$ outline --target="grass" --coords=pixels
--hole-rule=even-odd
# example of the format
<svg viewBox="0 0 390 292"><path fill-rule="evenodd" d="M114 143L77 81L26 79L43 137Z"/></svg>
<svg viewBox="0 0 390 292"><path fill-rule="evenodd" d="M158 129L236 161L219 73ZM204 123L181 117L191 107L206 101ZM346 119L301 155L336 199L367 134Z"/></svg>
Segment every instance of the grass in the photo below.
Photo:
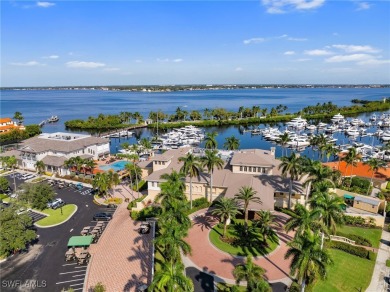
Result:
<svg viewBox="0 0 390 292"><path fill-rule="evenodd" d="M325 280L319 280L313 288L312 292L332 292L337 291L348 292L365 291L370 283L375 263L375 259L373 260L364 259L344 252L339 250L329 249L329 252L335 264L328 268L327 279Z"/></svg>
<svg viewBox="0 0 390 292"><path fill-rule="evenodd" d="M229 292L231 291L231 287L235 286L235 285L223 283L217 283L217 291L225 292ZM238 291L243 292L247 291L246 290L246 287L240 286L238 286Z"/></svg>
<svg viewBox="0 0 390 292"><path fill-rule="evenodd" d="M389 259L387 260L386 261L386 267L390 267L390 259Z"/></svg>
<svg viewBox="0 0 390 292"><path fill-rule="evenodd" d="M224 230L217 225L210 231L210 240L213 245L222 251L226 252L232 255L245 256L249 255L256 256L269 254L272 251L278 246L278 242L273 242L267 238L267 245L263 245L257 240L248 238L245 242L250 242L254 243L250 246L233 246L232 244L222 241L221 238ZM234 229L232 224L227 229L226 237L237 237ZM258 236L261 237L261 235Z"/></svg>
<svg viewBox="0 0 390 292"><path fill-rule="evenodd" d="M378 248L379 248L380 241L382 232L382 229L370 228L357 227L353 226L345 225L343 226L338 228L337 230L344 233L348 234L352 234L361 236L367 239L371 242L373 247Z"/></svg>
<svg viewBox="0 0 390 292"><path fill-rule="evenodd" d="M48 216L36 222L37 226L49 226L62 223L63 222L70 218L71 214L75 211L77 206L73 204L69 204L62 207L62 212L63 214L61 216L61 208L55 209L57 210L50 209L46 209L40 212L47 214Z"/></svg>

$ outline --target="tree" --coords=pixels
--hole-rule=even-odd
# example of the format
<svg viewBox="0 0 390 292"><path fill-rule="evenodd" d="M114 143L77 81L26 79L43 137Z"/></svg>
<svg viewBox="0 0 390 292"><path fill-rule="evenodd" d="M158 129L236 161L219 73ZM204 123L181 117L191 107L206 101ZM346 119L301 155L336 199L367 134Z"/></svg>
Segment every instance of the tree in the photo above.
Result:
<svg viewBox="0 0 390 292"><path fill-rule="evenodd" d="M155 201L161 201L163 207L171 203L176 200L182 201L186 201L186 197L184 193L185 189L184 174L180 172L172 171L170 174L166 173L159 177L167 181L160 183L160 194L156 195Z"/></svg>
<svg viewBox="0 0 390 292"><path fill-rule="evenodd" d="M301 286L302 291L304 291L306 283L312 283L318 276L323 280L326 276L326 269L328 265L334 263L327 251L320 248L320 239L317 233L313 234L309 234L303 237L297 237L292 241L286 244L290 247L285 254L285 259L293 258L290 265L291 273L293 275L297 278L298 282Z"/></svg>
<svg viewBox="0 0 390 292"><path fill-rule="evenodd" d="M32 219L29 215L25 213L21 214L17 214L17 204L13 204L11 207L3 209L0 213L0 255L7 256L13 252L23 249L27 246L26 245L36 238L36 232L31 229L32 225Z"/></svg>
<svg viewBox="0 0 390 292"><path fill-rule="evenodd" d="M23 184L22 189L24 190L18 196L20 200L25 202L31 204L31 207L40 210L47 209L47 203L53 200L55 196L55 192L51 186L45 183L38 183L36 184Z"/></svg>
<svg viewBox="0 0 390 292"><path fill-rule="evenodd" d="M136 154L136 153L138 149L139 148L135 146L137 145L135 144L132 145L132 149L134 152L134 154L132 154L128 157L131 159L132 159L134 172L136 173L136 163L135 163L139 158L138 154ZM138 189L139 181L137 176L135 176L136 186L137 190Z"/></svg>
<svg viewBox="0 0 390 292"><path fill-rule="evenodd" d="M22 113L17 111L17 112L14 113L13 119L18 120L19 125L21 125L23 123L24 119L24 116L23 118Z"/></svg>
<svg viewBox="0 0 390 292"><path fill-rule="evenodd" d="M98 282L93 288L93 292L106 292L106 288L105 285L104 285L100 282Z"/></svg>
<svg viewBox="0 0 390 292"><path fill-rule="evenodd" d="M43 161L42 160L38 160L35 165L35 167L38 173L40 174L44 173L45 169L45 165Z"/></svg>
<svg viewBox="0 0 390 292"><path fill-rule="evenodd" d="M97 165L95 161L91 159L86 159L88 160L85 160L84 165L84 169L86 169L84 170L89 169L92 176L93 172L93 171Z"/></svg>
<svg viewBox="0 0 390 292"><path fill-rule="evenodd" d="M184 157L179 157L178 161L183 162L183 165L180 170L186 177L188 175L190 178L190 207L192 210L192 183L193 177L199 177L202 170L200 159L192 154L193 153L186 153L188 154Z"/></svg>
<svg viewBox="0 0 390 292"><path fill-rule="evenodd" d="M322 150L325 154L327 158L327 162L329 162L330 155L331 156L333 156L337 154L338 153L338 149L335 148L333 144L329 143L327 143L321 147L321 152Z"/></svg>
<svg viewBox="0 0 390 292"><path fill-rule="evenodd" d="M15 170L15 169L17 165L17 160L15 156L8 156L10 157L5 157L4 159L6 167L11 169L13 173L14 183L14 192L16 193L17 188L16 187Z"/></svg>
<svg viewBox="0 0 390 292"><path fill-rule="evenodd" d="M5 177L1 176L0 177L0 192L2 192L6 191L9 187L9 182Z"/></svg>
<svg viewBox="0 0 390 292"><path fill-rule="evenodd" d="M208 149L215 149L217 148L217 144L216 137L218 135L216 131L212 132L210 132L206 133L205 142L205 148Z"/></svg>
<svg viewBox="0 0 390 292"><path fill-rule="evenodd" d="M309 174L309 175L306 180L304 185L308 185L310 182L314 186L315 184L320 182L324 182L324 181L333 186L335 185L332 178L333 174L333 170L326 166L323 166L321 162L319 161L314 161L310 159L310 163L309 161L305 166L304 164L304 171Z"/></svg>
<svg viewBox="0 0 390 292"><path fill-rule="evenodd" d="M196 110L194 110L190 112L190 119L193 121L197 120L201 120L202 116L200 112Z"/></svg>
<svg viewBox="0 0 390 292"><path fill-rule="evenodd" d="M282 163L280 164L278 168L282 170L282 173L283 177L287 177L289 174L290 178L289 191L288 205L288 209L291 209L291 198L292 194L293 182L298 179L302 171L301 166L301 159L294 152L288 157L282 157L281 159Z"/></svg>
<svg viewBox="0 0 390 292"><path fill-rule="evenodd" d="M183 272L184 270L184 265L180 263L168 262L163 262L161 265L161 269L156 271L154 276L153 281L149 288L151 292L152 291L180 292L189 292L193 291L193 284L191 280L185 276Z"/></svg>
<svg viewBox="0 0 390 292"><path fill-rule="evenodd" d="M279 135L279 143L282 145L283 151L284 149L286 153L287 156L287 148L286 151L285 149L286 145L288 145L287 143L291 141L291 139L288 133L286 132L282 133L284 134ZM282 156L284 156L283 154L282 152Z"/></svg>
<svg viewBox="0 0 390 292"><path fill-rule="evenodd" d="M212 212L212 214L220 217L220 221L224 223L224 227L223 236L225 239L227 226L229 223L231 218L236 216L239 212L237 203L234 199L222 197L222 198L216 201L214 207L215 207Z"/></svg>
<svg viewBox="0 0 390 292"><path fill-rule="evenodd" d="M110 183L109 178L107 173L97 173L94 177L92 181L92 184L93 188L97 189L99 194L105 197L110 187Z"/></svg>
<svg viewBox="0 0 390 292"><path fill-rule="evenodd" d="M265 243L268 237L271 241L276 242L278 237L274 229L277 225L276 220L276 216L272 215L270 211L262 210L256 213L259 217L259 219L254 222L255 227L259 229L261 234L263 235L263 243Z"/></svg>
<svg viewBox="0 0 390 292"><path fill-rule="evenodd" d="M228 150L235 150L239 148L240 146L240 140L238 139L233 135L234 136L227 137L223 146Z"/></svg>
<svg viewBox="0 0 390 292"><path fill-rule="evenodd" d="M386 165L386 163L382 160L375 158L370 158L369 160L363 163L364 164L369 166L369 170L373 172L372 173L370 181L370 185L372 185L374 175L380 168L384 168ZM369 192L370 188L368 188L366 196L367 195L369 195Z"/></svg>
<svg viewBox="0 0 390 292"><path fill-rule="evenodd" d="M256 198L257 191L255 191L252 187L246 186L244 186L239 189L239 192L235 195L235 199L242 201L243 201L245 218L245 225L247 229L248 223L248 211L249 203L252 202L260 204L262 204L261 198L257 197Z"/></svg>
<svg viewBox="0 0 390 292"><path fill-rule="evenodd" d="M215 168L222 169L224 164L223 160L219 157L217 155L218 151L216 150L206 150L205 152L205 156L201 157L202 166L207 168L210 175L210 203L212 202L213 198L212 192L213 182L213 173Z"/></svg>
<svg viewBox="0 0 390 292"><path fill-rule="evenodd" d="M235 266L234 271L233 269L233 274L236 280L237 285L238 284L243 280L245 279L247 282L248 291L252 291L253 288L258 280L262 278L265 272L264 269L257 265L253 263L253 259L252 256L248 256L245 263Z"/></svg>
<svg viewBox="0 0 390 292"><path fill-rule="evenodd" d="M351 178L350 183L350 187L352 182L353 166L354 168L357 164L357 160L358 160L360 156L358 153L356 148L354 147L352 147L348 149L348 153L346 155L342 160L344 160L346 163L348 168L349 164L351 167L351 172L350 176Z"/></svg>
<svg viewBox="0 0 390 292"><path fill-rule="evenodd" d="M295 211L287 221L284 228L285 228L286 232L290 232L292 230L296 230L295 237L302 236L306 236L307 234L315 232L322 228L318 221L321 215L320 211L314 208L310 211L304 206L298 203L295 207Z"/></svg>
<svg viewBox="0 0 390 292"><path fill-rule="evenodd" d="M252 106L252 111L253 117L256 117L257 119L257 116L260 111L260 107L258 106Z"/></svg>

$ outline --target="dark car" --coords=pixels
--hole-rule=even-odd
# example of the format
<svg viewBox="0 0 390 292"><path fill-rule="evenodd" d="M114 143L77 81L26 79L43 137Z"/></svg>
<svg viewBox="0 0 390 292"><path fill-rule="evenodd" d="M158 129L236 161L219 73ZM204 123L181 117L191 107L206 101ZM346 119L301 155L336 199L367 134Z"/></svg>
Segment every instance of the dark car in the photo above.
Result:
<svg viewBox="0 0 390 292"><path fill-rule="evenodd" d="M114 209L118 208L117 207L117 205L115 204L109 204L108 203L107 208Z"/></svg>
<svg viewBox="0 0 390 292"><path fill-rule="evenodd" d="M94 215L93 218L94 221L108 221L112 219L112 215L107 213L98 213Z"/></svg>

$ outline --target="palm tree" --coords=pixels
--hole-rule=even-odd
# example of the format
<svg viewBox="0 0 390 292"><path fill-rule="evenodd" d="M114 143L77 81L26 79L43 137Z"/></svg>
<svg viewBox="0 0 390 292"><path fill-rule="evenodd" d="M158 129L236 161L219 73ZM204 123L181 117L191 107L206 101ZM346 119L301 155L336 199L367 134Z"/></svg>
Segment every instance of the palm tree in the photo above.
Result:
<svg viewBox="0 0 390 292"><path fill-rule="evenodd" d="M14 191L16 194L16 184L15 173L15 169L18 163L17 164L17 160L15 156L10 156L8 157L7 157L5 162L6 166L6 167L11 169L13 173L14 183Z"/></svg>
<svg viewBox="0 0 390 292"><path fill-rule="evenodd" d="M325 181L334 186L334 183L332 178L333 174L333 172L329 167L325 166L324 167L320 161L310 161L312 162L304 166L304 171L309 174L309 175L306 180L304 185L308 185L310 183L315 184L319 182L323 182Z"/></svg>
<svg viewBox="0 0 390 292"><path fill-rule="evenodd" d="M226 228L229 223L231 218L236 216L239 212L237 203L234 199L222 197L222 198L216 201L214 206L215 208L212 212L212 214L220 217L220 221L224 223L224 227L223 236L225 239L226 232Z"/></svg>
<svg viewBox="0 0 390 292"><path fill-rule="evenodd" d="M269 211L262 210L256 213L259 217L259 219L254 222L255 227L260 229L260 232L263 236L263 243L265 243L267 239L268 238L274 242L276 242L277 238L277 235L274 229L277 225L276 220L275 221L276 217L272 215L270 211Z"/></svg>
<svg viewBox="0 0 390 292"><path fill-rule="evenodd" d="M330 155L331 156L337 155L338 151L334 146L334 145L330 143L326 143L326 144L322 146L322 150L324 151L327 158L327 162L329 162Z"/></svg>
<svg viewBox="0 0 390 292"><path fill-rule="evenodd" d="M282 170L282 175L285 177L290 176L289 194L288 203L288 209L291 209L291 201L293 182L298 179L302 171L301 165L302 161L299 156L297 156L294 151L289 157L282 157L281 159L282 163L280 164L278 168Z"/></svg>
<svg viewBox="0 0 390 292"><path fill-rule="evenodd" d="M282 133L284 134L279 135L279 142L282 146L283 151L284 150L287 144L287 143L291 141L291 139L288 133L286 132ZM285 151L287 156L287 149ZM283 156L284 156L283 152L282 155Z"/></svg>
<svg viewBox="0 0 390 292"><path fill-rule="evenodd" d="M35 167L38 173L40 174L44 172L45 170L45 165L43 161L42 160L38 160L35 165Z"/></svg>
<svg viewBox="0 0 390 292"><path fill-rule="evenodd" d="M23 118L22 113L17 111L17 112L14 113L13 119L14 119L18 120L18 124L21 125L23 123L24 117Z"/></svg>
<svg viewBox="0 0 390 292"><path fill-rule="evenodd" d="M381 160L374 158L370 158L370 159L362 164L367 165L369 166L369 170L373 172L372 173L370 181L370 185L372 185L374 175L380 168L384 168L386 165L386 163L382 160ZM370 188L370 186L367 191L367 196L368 196Z"/></svg>
<svg viewBox="0 0 390 292"><path fill-rule="evenodd" d="M318 222L321 215L320 211L314 208L310 211L304 206L298 203L295 207L295 213L290 215L291 216L286 223L284 229L285 227L286 232L290 232L292 230L296 230L295 237L301 236L305 236L307 234L312 233L319 230L322 226Z"/></svg>
<svg viewBox="0 0 390 292"><path fill-rule="evenodd" d="M210 132L206 133L205 142L205 148L208 149L215 149L217 148L217 144L216 137L218 135L216 131L212 132Z"/></svg>
<svg viewBox="0 0 390 292"><path fill-rule="evenodd" d="M320 214L320 220L329 231L335 235L337 226L342 224L344 222L343 209L345 205L343 198L336 195L333 195L328 192L315 192L310 202L310 206L313 210L317 210Z"/></svg>
<svg viewBox="0 0 390 292"><path fill-rule="evenodd" d="M95 168L97 164L96 163L93 159L87 159L84 164L84 169L89 168L87 169L91 169L90 170L91 175L93 175L93 171Z"/></svg>
<svg viewBox="0 0 390 292"><path fill-rule="evenodd" d="M131 174L133 167L131 163L126 163L124 167L125 167L125 169L127 172L129 176L131 189L133 189L133 186L132 173Z"/></svg>
<svg viewBox="0 0 390 292"><path fill-rule="evenodd" d="M298 282L301 286L301 291L304 291L306 283L312 283L318 276L323 280L326 276L326 269L328 265L333 263L328 252L320 248L320 239L317 233L309 234L303 237L297 237L292 241L287 244L290 247L285 254L285 259L293 258L290 265L291 272L298 280Z"/></svg>
<svg viewBox="0 0 390 292"><path fill-rule="evenodd" d="M202 166L207 168L209 173L210 173L210 203L212 202L213 198L212 190L213 186L213 176L214 168L222 169L224 164L223 160L219 157L217 155L218 151L216 150L206 150L205 152L205 156L201 157Z"/></svg>
<svg viewBox="0 0 390 292"><path fill-rule="evenodd" d="M183 165L180 170L183 174L190 177L190 207L192 210L192 181L193 177L199 177L202 170L200 159L192 154L193 153L186 153L188 154L184 157L179 157L178 161L183 162Z"/></svg>
<svg viewBox="0 0 390 292"><path fill-rule="evenodd" d="M244 206L245 222L246 229L248 225L248 207L250 202L254 202L259 204L263 204L260 198L256 196L257 192L251 187L247 186L244 186L239 189L239 192L235 195L235 199L243 201Z"/></svg>
<svg viewBox="0 0 390 292"><path fill-rule="evenodd" d="M154 276L153 281L150 287L149 286L150 291L156 291L179 292L189 292L193 291L193 284L191 280L185 276L183 272L184 268L183 264L179 263L169 262L163 262L160 270L157 270Z"/></svg>
<svg viewBox="0 0 390 292"><path fill-rule="evenodd" d="M233 274L236 280L237 285L241 281L245 279L247 282L248 291L252 291L251 290L257 281L262 278L265 272L264 269L257 265L253 263L253 259L252 256L248 256L245 264L241 264L236 266L233 271Z"/></svg>
<svg viewBox="0 0 390 292"><path fill-rule="evenodd" d="M132 159L132 164L135 172L136 172L135 167L136 169L136 163L135 165L136 160L140 159L139 158L138 154L135 152L132 154L130 154L129 159ZM137 151L138 147L134 147L137 145L135 144L132 145L132 150L135 151ZM135 175L136 185L137 191L138 189L138 177L136 176Z"/></svg>
<svg viewBox="0 0 390 292"><path fill-rule="evenodd" d="M94 178L93 177L92 184L93 188L97 189L99 194L103 195L105 197L110 186L109 178L107 174L108 173L97 173Z"/></svg>
<svg viewBox="0 0 390 292"><path fill-rule="evenodd" d="M235 150L239 148L240 144L240 140L238 139L234 136L230 136L225 139L225 142L223 146L228 150Z"/></svg>
<svg viewBox="0 0 390 292"><path fill-rule="evenodd" d="M352 147L348 149L348 151L347 155L342 159L346 162L347 166L347 168L349 164L351 167L350 182L350 186L352 182L353 168L353 167L357 166L357 160L358 160L360 156L358 153L356 148L354 147Z"/></svg>
<svg viewBox="0 0 390 292"><path fill-rule="evenodd" d="M160 193L156 196L155 201L160 201L163 206L170 204L175 200L184 201L187 199L184 193L185 189L184 174L180 172L172 171L172 174L164 173L160 178L167 181L161 183L160 188Z"/></svg>

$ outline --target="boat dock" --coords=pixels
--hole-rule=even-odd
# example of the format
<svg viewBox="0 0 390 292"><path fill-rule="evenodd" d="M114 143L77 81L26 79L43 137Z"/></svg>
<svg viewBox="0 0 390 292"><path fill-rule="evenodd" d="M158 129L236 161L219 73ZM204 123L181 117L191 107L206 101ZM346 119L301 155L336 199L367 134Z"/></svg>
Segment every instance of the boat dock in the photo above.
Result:
<svg viewBox="0 0 390 292"><path fill-rule="evenodd" d="M105 138L114 138L129 137L133 135L135 133L131 131L133 130L142 128L146 128L148 126L146 125L136 125L134 126L122 129L117 129L110 131L102 133L96 134L97 136Z"/></svg>

